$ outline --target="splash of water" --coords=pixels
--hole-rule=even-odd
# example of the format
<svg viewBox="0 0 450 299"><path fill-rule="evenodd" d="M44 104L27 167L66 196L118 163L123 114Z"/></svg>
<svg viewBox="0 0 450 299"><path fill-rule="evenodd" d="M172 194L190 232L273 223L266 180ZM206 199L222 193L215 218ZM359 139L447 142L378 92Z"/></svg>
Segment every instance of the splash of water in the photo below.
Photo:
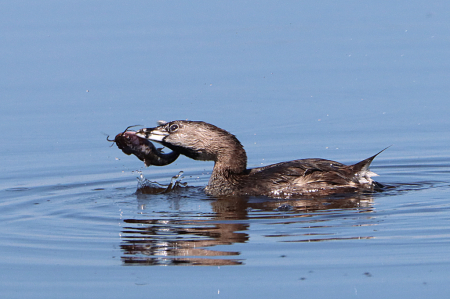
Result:
<svg viewBox="0 0 450 299"><path fill-rule="evenodd" d="M158 194L171 192L187 186L187 182L181 182L183 178L183 171L181 171L176 175L172 177L170 183L167 185L161 184L155 181L151 181L145 178L145 177L141 171L138 171L139 175L137 178L138 182L137 189L138 192L148 194Z"/></svg>

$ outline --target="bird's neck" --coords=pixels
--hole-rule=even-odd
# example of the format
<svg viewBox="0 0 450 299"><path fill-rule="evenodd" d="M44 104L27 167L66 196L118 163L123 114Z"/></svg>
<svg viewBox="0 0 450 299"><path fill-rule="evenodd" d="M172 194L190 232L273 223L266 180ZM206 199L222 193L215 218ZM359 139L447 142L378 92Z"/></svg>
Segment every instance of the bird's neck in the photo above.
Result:
<svg viewBox="0 0 450 299"><path fill-rule="evenodd" d="M214 168L209 181L207 189L216 190L226 190L230 191L239 184L239 177L245 173L247 165L247 158L246 153L241 144L239 142L235 144L236 145L223 147L217 156L215 162Z"/></svg>

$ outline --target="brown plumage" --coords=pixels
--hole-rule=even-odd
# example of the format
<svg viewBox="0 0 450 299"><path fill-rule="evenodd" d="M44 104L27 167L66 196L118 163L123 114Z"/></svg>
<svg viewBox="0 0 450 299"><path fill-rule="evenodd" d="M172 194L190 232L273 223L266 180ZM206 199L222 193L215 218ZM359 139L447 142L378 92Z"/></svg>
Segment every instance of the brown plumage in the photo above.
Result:
<svg viewBox="0 0 450 299"><path fill-rule="evenodd" d="M345 165L338 162L322 159L305 159L283 162L258 168L247 169L247 157L244 148L234 135L213 125L199 121L179 121L166 123L155 128L148 128L137 131L136 136L160 143L176 152L196 160L210 160L215 162L214 168L208 184L205 189L206 193L215 196L245 195L254 196L261 195L279 198L286 198L308 196L324 196L332 194L373 190L377 183L370 178L376 174L369 171L369 165L378 154L353 165Z"/></svg>

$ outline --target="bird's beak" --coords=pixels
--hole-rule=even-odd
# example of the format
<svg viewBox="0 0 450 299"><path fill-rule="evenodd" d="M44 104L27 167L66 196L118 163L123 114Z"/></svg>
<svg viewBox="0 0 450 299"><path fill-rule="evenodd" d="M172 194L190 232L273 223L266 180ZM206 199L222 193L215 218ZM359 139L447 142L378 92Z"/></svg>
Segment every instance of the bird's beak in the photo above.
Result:
<svg viewBox="0 0 450 299"><path fill-rule="evenodd" d="M136 132L136 136L150 140L150 141L161 142L163 141L165 137L169 135L169 133L159 127L155 127L157 128L145 128L140 130Z"/></svg>

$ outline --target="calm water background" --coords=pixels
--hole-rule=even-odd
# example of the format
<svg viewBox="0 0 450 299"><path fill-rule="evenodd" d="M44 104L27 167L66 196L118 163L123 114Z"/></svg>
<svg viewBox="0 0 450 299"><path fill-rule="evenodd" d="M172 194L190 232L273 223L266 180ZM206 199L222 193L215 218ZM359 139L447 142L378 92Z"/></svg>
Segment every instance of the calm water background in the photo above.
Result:
<svg viewBox="0 0 450 299"><path fill-rule="evenodd" d="M108 298L130 297L237 298L241 297L368 298L447 298L450 291L450 153L449 146L450 42L450 3L443 1L331 1L309 2L287 1L189 1L5 1L0 4L0 126L4 134L0 152L0 196L2 239L0 246L0 294L2 298ZM171 166L145 168L137 158L125 155L105 141L106 134L114 135L131 125L153 126L158 119L206 120L235 134L247 149L250 167L299 158L319 157L354 163L392 145L374 161L372 169L380 175L377 181L394 187L386 192L333 202L290 201L286 202L256 198L238 201L210 199L202 192L213 164L181 158ZM136 193L139 171L149 180L166 183L182 169L189 188L166 194L150 195ZM180 267L176 265L210 265L203 267Z"/></svg>

